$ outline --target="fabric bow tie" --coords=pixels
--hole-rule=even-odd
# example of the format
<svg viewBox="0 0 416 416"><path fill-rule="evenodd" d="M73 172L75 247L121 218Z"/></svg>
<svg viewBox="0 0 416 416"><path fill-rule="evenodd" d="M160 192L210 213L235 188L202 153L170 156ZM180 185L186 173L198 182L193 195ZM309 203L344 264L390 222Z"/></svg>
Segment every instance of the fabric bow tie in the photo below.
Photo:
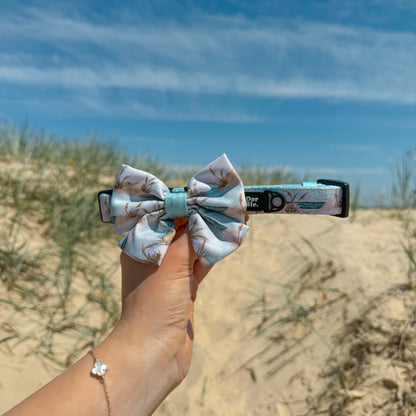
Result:
<svg viewBox="0 0 416 416"><path fill-rule="evenodd" d="M249 228L245 225L246 205L243 182L224 154L197 173L189 180L187 190L183 188L175 188L171 191L163 182L153 175L126 165L122 165L113 192L110 205L112 220L117 234L129 232L118 244L128 256L142 262L160 265L170 243L175 235L174 218L189 217L189 233L192 245L197 256L212 264L222 259L237 249L242 243Z"/></svg>

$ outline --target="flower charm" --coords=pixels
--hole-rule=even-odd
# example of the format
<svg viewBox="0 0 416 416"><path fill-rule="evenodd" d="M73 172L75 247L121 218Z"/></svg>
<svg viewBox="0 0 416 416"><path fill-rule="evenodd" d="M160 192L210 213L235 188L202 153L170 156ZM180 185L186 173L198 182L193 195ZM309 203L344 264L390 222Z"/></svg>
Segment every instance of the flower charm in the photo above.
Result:
<svg viewBox="0 0 416 416"><path fill-rule="evenodd" d="M108 368L107 364L96 360L94 364L94 366L91 371L92 373L93 374L101 377L105 377L104 376Z"/></svg>

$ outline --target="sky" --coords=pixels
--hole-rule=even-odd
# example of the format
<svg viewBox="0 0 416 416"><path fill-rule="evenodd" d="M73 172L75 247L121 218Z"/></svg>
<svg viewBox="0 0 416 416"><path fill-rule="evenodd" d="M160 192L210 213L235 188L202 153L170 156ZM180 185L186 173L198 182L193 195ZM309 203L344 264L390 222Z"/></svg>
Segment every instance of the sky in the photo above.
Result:
<svg viewBox="0 0 416 416"><path fill-rule="evenodd" d="M51 1L0 1L0 123L20 125L27 120L32 128L65 137L84 139L94 133L103 140L114 139L133 156L146 154L164 163L176 165L205 165L223 153L228 155L233 164L288 168L311 179L325 178L340 179L351 183L353 192L359 187L364 203L389 203L391 173L407 149L416 149L416 2L412 0L274 0L117 1L94 0Z"/></svg>

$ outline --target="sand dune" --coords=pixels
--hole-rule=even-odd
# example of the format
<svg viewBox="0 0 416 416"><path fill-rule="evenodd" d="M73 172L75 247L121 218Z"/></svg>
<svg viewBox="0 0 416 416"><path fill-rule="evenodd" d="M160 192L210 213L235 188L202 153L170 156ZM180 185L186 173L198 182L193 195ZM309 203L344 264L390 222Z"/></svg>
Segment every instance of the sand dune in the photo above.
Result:
<svg viewBox="0 0 416 416"><path fill-rule="evenodd" d="M411 415L415 378L413 353L415 345L414 291L408 280L407 258L401 245L403 232L402 222L393 211L359 211L354 220L321 216L271 215L253 216L249 223L251 229L243 246L234 254L215 266L198 293L195 328L196 338L193 361L188 377L154 413L159 416L176 415L220 416L225 415L271 415L344 414ZM31 353L30 341L16 346L12 341L0 344L0 412L4 411L49 380L56 372ZM0 323L9 318L11 310L5 305L0 308ZM115 246L105 256L110 263L118 258L118 250Z"/></svg>

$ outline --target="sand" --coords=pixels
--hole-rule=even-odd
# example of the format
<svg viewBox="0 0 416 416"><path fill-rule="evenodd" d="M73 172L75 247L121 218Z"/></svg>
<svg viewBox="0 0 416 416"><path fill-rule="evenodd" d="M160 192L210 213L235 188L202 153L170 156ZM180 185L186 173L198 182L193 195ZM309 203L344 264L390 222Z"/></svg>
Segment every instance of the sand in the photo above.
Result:
<svg viewBox="0 0 416 416"><path fill-rule="evenodd" d="M199 290L196 306L194 355L189 375L155 412L157 416L178 415L218 416L225 415L309 415L413 414L412 403L416 403L414 362L412 354L415 344L414 291L408 280L408 263L403 247L403 226L399 216L393 211L358 211L354 218L342 219L327 216L261 215L251 217L249 223L251 229L242 248L214 267ZM16 346L11 341L0 344L0 413L5 411L52 378L57 372L31 353L30 341ZM105 257L110 263L117 260L118 248L109 249ZM0 307L0 322L5 322L11 312L7 305Z"/></svg>

